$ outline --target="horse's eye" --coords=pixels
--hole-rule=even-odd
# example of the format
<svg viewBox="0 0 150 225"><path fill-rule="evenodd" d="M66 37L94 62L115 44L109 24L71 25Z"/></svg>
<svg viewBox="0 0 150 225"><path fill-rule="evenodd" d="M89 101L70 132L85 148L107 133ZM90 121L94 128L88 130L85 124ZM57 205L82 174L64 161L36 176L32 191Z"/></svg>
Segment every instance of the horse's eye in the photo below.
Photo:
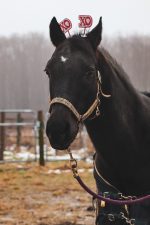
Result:
<svg viewBox="0 0 150 225"><path fill-rule="evenodd" d="M86 72L87 79L89 77L94 77L95 75L95 71L94 70L90 70Z"/></svg>
<svg viewBox="0 0 150 225"><path fill-rule="evenodd" d="M50 77L50 73L46 70L43 71Z"/></svg>

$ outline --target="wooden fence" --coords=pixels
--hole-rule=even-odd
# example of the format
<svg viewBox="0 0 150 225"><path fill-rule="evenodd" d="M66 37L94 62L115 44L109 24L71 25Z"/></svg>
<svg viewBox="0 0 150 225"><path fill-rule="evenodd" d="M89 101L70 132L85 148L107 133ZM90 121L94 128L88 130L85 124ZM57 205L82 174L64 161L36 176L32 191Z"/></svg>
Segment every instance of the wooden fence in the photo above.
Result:
<svg viewBox="0 0 150 225"><path fill-rule="evenodd" d="M12 129L16 129L16 145L18 149L21 144L21 129L28 127L32 128L35 132L35 142L37 138L37 140L39 147L39 164L43 166L45 165L44 156L44 119L43 112L41 111L36 112L32 110L0 110L0 161L2 162L4 159L4 153L6 145L6 128ZM26 114L28 118L29 121L25 121L24 123L24 114ZM13 114L13 119L12 117Z"/></svg>

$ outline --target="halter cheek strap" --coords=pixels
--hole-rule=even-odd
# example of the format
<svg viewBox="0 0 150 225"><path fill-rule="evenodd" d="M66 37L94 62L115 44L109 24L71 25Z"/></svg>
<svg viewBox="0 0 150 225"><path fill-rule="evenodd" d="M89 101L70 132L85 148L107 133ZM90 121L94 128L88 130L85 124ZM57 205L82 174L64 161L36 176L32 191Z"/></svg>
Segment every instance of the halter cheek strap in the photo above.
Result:
<svg viewBox="0 0 150 225"><path fill-rule="evenodd" d="M85 120L92 114L95 109L96 109L96 117L100 115L99 104L100 106L100 94L104 96L105 97L110 97L110 95L106 95L102 92L101 85L101 76L99 71L97 71L97 92L95 101L93 103L85 113L81 115L76 109L70 101L66 99L61 97L57 97L53 98L51 102L50 103L50 109L53 104L62 104L66 106L75 116L77 119L77 120L79 123L84 121Z"/></svg>

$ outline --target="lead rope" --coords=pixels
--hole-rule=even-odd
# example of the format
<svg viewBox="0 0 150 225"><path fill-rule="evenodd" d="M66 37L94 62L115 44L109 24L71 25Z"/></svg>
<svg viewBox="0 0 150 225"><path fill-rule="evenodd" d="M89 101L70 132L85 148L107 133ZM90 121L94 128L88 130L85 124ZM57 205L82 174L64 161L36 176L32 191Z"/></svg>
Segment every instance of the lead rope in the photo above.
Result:
<svg viewBox="0 0 150 225"><path fill-rule="evenodd" d="M78 168L77 161L73 156L70 148L68 148L67 151L70 157L70 165L73 175L73 176L78 182L86 192L93 196L93 208L95 212L96 218L98 219L99 212L98 209L98 198L101 202L101 204L106 203L104 202L110 203L116 205L127 205L137 202L139 202L140 199L136 199L136 200L131 199L131 195L130 198L129 196L130 200L115 200L104 197L100 195L98 195L88 188L83 182L78 173ZM130 219L125 216L123 212L120 212L120 214L106 214L102 215L105 217L106 216L108 220L108 221L113 222L117 219L120 219L122 222L125 221L125 223L131 225L135 225L135 219ZM94 219L93 224L95 224L95 220ZM127 199L127 197L124 198ZM122 197L124 197L123 195ZM95 205L96 203L96 207ZM96 223L97 225L97 222Z"/></svg>
<svg viewBox="0 0 150 225"><path fill-rule="evenodd" d="M87 185L83 182L78 173L78 168L77 161L73 156L70 148L68 148L67 151L70 157L70 165L73 175L74 178L76 179L83 189L96 199L100 199L98 200L103 201L110 204L119 205L130 205L135 203L139 203L144 201L150 199L150 195L144 196L139 198L131 197L133 196L125 197L125 200L119 200L111 199L107 197L105 197L99 194L97 194L91 190L91 189L87 187Z"/></svg>
<svg viewBox="0 0 150 225"><path fill-rule="evenodd" d="M70 167L72 171L73 175L74 178L78 180L77 177L79 177L77 166L79 166L77 164L77 160L74 158L70 149L69 147L67 150L68 155L69 153L70 159ZM95 203L96 204L98 203L94 200L97 200L93 197L92 201L93 205L93 209L95 213L95 214L97 218L98 213L98 209L97 204L95 207ZM95 218L93 221L93 224L95 224Z"/></svg>

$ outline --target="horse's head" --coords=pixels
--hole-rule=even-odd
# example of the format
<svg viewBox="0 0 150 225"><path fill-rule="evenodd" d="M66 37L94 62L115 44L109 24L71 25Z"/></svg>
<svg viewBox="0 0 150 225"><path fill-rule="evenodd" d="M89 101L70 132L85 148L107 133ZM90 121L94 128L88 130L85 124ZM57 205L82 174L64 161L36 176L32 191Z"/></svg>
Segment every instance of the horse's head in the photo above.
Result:
<svg viewBox="0 0 150 225"><path fill-rule="evenodd" d="M98 24L92 31L87 34L87 37L82 37L79 35L75 35L67 39L66 38L59 25L55 18L53 18L50 24L50 37L52 42L56 48L54 53L51 58L48 62L46 66L45 70L48 75L49 79L50 93L50 97L53 103L50 107L50 116L47 122L46 132L50 142L53 148L60 149L62 150L67 148L71 143L77 134L78 130L79 119L71 109L73 105L76 112L82 115L89 109L95 100L97 95L97 67L96 50L101 40L102 24L101 17ZM67 100L64 105L65 98Z"/></svg>

